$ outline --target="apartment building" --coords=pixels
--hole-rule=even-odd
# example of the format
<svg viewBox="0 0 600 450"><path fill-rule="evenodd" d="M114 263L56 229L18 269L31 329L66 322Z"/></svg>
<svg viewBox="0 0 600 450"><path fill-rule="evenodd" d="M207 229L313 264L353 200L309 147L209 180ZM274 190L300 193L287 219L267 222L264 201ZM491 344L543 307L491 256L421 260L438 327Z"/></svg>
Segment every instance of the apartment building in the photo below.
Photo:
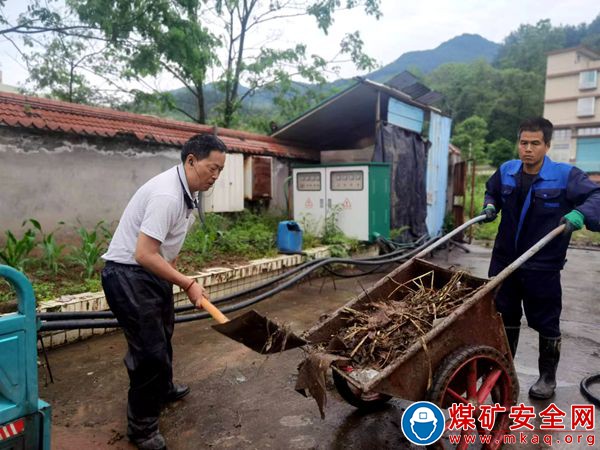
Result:
<svg viewBox="0 0 600 450"><path fill-rule="evenodd" d="M600 89L598 83L600 67L600 54L583 47L576 47L548 53L545 89L544 116L554 123L555 129L552 145L549 155L555 161L569 162L590 173L600 173Z"/></svg>

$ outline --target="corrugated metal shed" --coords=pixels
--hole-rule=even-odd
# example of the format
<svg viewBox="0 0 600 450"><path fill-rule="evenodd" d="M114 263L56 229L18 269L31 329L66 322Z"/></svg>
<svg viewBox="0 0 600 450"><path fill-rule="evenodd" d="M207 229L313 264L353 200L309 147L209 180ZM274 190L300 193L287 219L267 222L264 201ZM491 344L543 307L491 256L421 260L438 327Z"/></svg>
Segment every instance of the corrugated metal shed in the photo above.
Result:
<svg viewBox="0 0 600 450"><path fill-rule="evenodd" d="M426 104L418 102L407 94L395 88L366 79L359 79L356 83L285 125L273 133L272 136L288 141L301 143L322 150L339 150L355 148L361 148L373 143L375 134L376 119L380 117L385 120L388 116L388 107L389 99L393 98L411 106L424 110L441 113L438 109Z"/></svg>
<svg viewBox="0 0 600 450"><path fill-rule="evenodd" d="M440 233L443 225L446 208L446 196L448 173L448 151L450 142L451 124L451 119L432 112L430 117L429 138L432 144L429 150L428 157L426 191L427 189L427 213L426 222L429 233L434 236Z"/></svg>
<svg viewBox="0 0 600 450"><path fill-rule="evenodd" d="M423 126L424 116L424 111L417 107L409 105L393 98L389 98L388 113L387 118L388 122L401 127L415 132L421 134Z"/></svg>

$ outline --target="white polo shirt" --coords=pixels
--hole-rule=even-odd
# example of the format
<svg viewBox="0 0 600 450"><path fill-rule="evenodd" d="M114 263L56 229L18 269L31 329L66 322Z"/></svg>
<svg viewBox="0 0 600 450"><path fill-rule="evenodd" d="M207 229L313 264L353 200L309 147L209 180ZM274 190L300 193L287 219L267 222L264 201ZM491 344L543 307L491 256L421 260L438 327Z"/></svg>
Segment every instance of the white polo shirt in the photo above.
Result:
<svg viewBox="0 0 600 450"><path fill-rule="evenodd" d="M169 262L173 261L180 252L188 230L195 220L193 209L188 208L184 199L184 187L188 195L192 198L185 175L183 164L179 164L151 179L138 189L131 199L126 207L106 253L102 255L102 259L124 264L138 264L134 256L139 233L141 232L161 242L160 253Z"/></svg>

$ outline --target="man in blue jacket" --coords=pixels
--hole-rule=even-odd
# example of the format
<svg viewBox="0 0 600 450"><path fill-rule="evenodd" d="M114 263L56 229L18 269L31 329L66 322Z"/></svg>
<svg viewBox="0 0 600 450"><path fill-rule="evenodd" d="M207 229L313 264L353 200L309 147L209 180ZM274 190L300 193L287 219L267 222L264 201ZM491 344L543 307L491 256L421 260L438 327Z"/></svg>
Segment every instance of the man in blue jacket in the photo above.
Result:
<svg viewBox="0 0 600 450"><path fill-rule="evenodd" d="M503 319L512 354L516 352L523 309L529 326L539 332L539 378L529 391L529 396L538 399L547 399L553 396L556 385L556 371L560 355L561 334L560 329L560 316L562 307L560 273L564 265L566 253L572 232L585 226L595 231L600 231L600 187L591 181L585 173L571 165L553 162L546 154L549 150L553 131L553 124L546 119L540 117L525 120L520 126L518 147L519 159L506 162L487 180L483 213L490 222L502 211L501 220L495 242L488 276L495 276L562 222L566 224L565 233L550 242L509 277L502 285L496 297L496 306Z"/></svg>

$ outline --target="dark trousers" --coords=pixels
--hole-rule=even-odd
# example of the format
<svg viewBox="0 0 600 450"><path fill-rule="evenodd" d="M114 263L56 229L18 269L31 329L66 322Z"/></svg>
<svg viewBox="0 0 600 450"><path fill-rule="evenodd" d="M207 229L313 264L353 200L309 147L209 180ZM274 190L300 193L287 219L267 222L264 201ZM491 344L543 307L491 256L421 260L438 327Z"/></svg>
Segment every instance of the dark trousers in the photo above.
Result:
<svg viewBox="0 0 600 450"><path fill-rule="evenodd" d="M108 303L124 332L128 345L128 351L123 361L128 371L130 382L127 413L128 419L128 434L133 438L149 436L158 431L158 420L162 404L167 393L172 387L172 350L171 341L174 325L174 304L171 284L157 277L141 267L108 262L102 272L102 285Z"/></svg>
<svg viewBox="0 0 600 450"><path fill-rule="evenodd" d="M560 337L560 318L562 307L562 292L560 280L560 271L546 271L518 269L503 282L496 296L496 308L501 313L505 326L515 327L520 325L522 315L524 310L528 325L545 337ZM507 266L496 261L492 260L489 271L489 276L495 276Z"/></svg>

